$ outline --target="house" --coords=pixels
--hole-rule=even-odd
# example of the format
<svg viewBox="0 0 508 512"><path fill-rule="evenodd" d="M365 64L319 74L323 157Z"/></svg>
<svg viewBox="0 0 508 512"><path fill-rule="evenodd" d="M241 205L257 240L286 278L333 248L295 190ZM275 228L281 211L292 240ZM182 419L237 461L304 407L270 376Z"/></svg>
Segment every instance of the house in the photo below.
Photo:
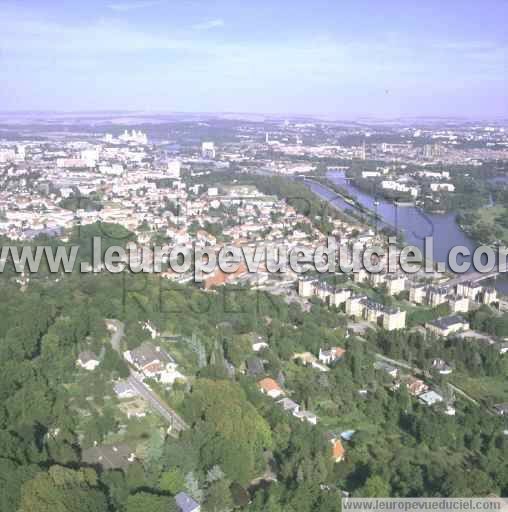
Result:
<svg viewBox="0 0 508 512"><path fill-rule="evenodd" d="M337 463L343 461L345 456L345 450L342 443L340 439L333 438L332 440L331 438L331 445L332 458L336 464Z"/></svg>
<svg viewBox="0 0 508 512"><path fill-rule="evenodd" d="M425 405L430 406L443 401L443 397L434 391L432 390L427 392L420 395L418 399Z"/></svg>
<svg viewBox="0 0 508 512"><path fill-rule="evenodd" d="M158 346L153 345L151 342L143 342L138 348L124 352L124 358L146 376L149 377L153 377L163 372L168 368L176 369L176 364L171 356Z"/></svg>
<svg viewBox="0 0 508 512"><path fill-rule="evenodd" d="M134 462L136 458L130 447L124 444L119 444L117 445L102 445L96 446L86 449L82 452L82 460L87 464L95 466L101 466L104 470L119 469L126 470L130 464Z"/></svg>
<svg viewBox="0 0 508 512"><path fill-rule="evenodd" d="M425 304L427 297L427 292L428 286L424 284L412 284L409 290L410 294L409 298L411 302L418 304Z"/></svg>
<svg viewBox="0 0 508 512"><path fill-rule="evenodd" d="M280 397L284 395L284 392L277 382L271 378L264 378L257 383L258 387L262 393L270 397L275 399Z"/></svg>
<svg viewBox="0 0 508 512"><path fill-rule="evenodd" d="M253 335L252 345L252 349L254 352L258 352L265 349L269 347L269 346L265 337L260 335L255 335L254 337Z"/></svg>
<svg viewBox="0 0 508 512"><path fill-rule="evenodd" d="M175 497L175 501L180 512L200 512L201 508L199 503L194 500L194 499L184 492L179 492Z"/></svg>
<svg viewBox="0 0 508 512"><path fill-rule="evenodd" d="M453 192L455 191L455 186L451 183L430 183L430 188L432 192L438 192L442 191Z"/></svg>
<svg viewBox="0 0 508 512"><path fill-rule="evenodd" d="M305 277L298 281L298 293L300 297L308 298L313 296L315 292L315 288L317 284L317 280L315 278Z"/></svg>
<svg viewBox="0 0 508 512"><path fill-rule="evenodd" d="M121 380L116 382L115 382L113 386L115 393L119 399L123 399L132 398L138 395L137 391L131 386L127 380Z"/></svg>
<svg viewBox="0 0 508 512"><path fill-rule="evenodd" d="M314 292L317 297L322 300L325 301L329 300L334 293L335 290L333 286L325 282L320 282L318 281Z"/></svg>
<svg viewBox="0 0 508 512"><path fill-rule="evenodd" d="M494 405L494 408L497 414L503 416L508 416L508 403L502 403L504 404L500 404Z"/></svg>
<svg viewBox="0 0 508 512"><path fill-rule="evenodd" d="M365 308L363 312L364 319L368 321L376 324L381 321L383 316L384 310L384 306L377 302L369 299L365 299L362 304L363 304Z"/></svg>
<svg viewBox="0 0 508 512"><path fill-rule="evenodd" d="M488 305L494 302L497 302L498 298L497 297L497 291L494 287L488 287L483 289L483 291L481 295L481 302Z"/></svg>
<svg viewBox="0 0 508 512"><path fill-rule="evenodd" d="M473 301L478 301L480 298L482 290L482 286L478 283L474 283L470 281L465 281L457 285L456 291L457 295L467 297Z"/></svg>
<svg viewBox="0 0 508 512"><path fill-rule="evenodd" d="M456 408L451 405L447 405L444 411L444 415L445 414L449 416L455 416L456 414Z"/></svg>
<svg viewBox="0 0 508 512"><path fill-rule="evenodd" d="M346 302L346 300L350 297L352 293L352 289L340 288L336 288L333 292L329 297L329 305L337 307Z"/></svg>
<svg viewBox="0 0 508 512"><path fill-rule="evenodd" d="M377 370L384 371L394 379L398 377L399 373L399 369L389 364L382 361L376 361L374 364L374 368Z"/></svg>
<svg viewBox="0 0 508 512"><path fill-rule="evenodd" d="M300 411L295 411L293 412L293 416L301 420L302 421L306 421L312 425L316 425L318 420L318 416L313 413L309 411L304 411L298 410Z"/></svg>
<svg viewBox="0 0 508 512"><path fill-rule="evenodd" d="M406 385L409 393L413 396L418 396L428 391L428 387L422 380L412 376L407 375L401 379L401 383Z"/></svg>
<svg viewBox="0 0 508 512"><path fill-rule="evenodd" d="M397 295L405 290L405 286L407 279L405 275L401 274L391 274L386 276L386 283L387 291L389 295Z"/></svg>
<svg viewBox="0 0 508 512"><path fill-rule="evenodd" d="M432 363L432 369L433 369L437 371L442 375L448 375L452 373L452 367L446 363L443 359L434 359Z"/></svg>
<svg viewBox="0 0 508 512"><path fill-rule="evenodd" d="M445 287L436 287L430 286L427 291L427 301L430 306L433 307L446 303L448 299L449 290Z"/></svg>
<svg viewBox="0 0 508 512"><path fill-rule="evenodd" d="M368 297L365 295L353 295L346 300L346 305L345 310L347 315L355 317L360 317L363 315L364 307L364 302Z"/></svg>
<svg viewBox="0 0 508 512"><path fill-rule="evenodd" d="M318 359L314 355L309 352L305 352L301 353L295 353L292 359L301 361L305 366L310 366L313 368L317 369L322 372L329 372L330 370L328 367L320 363Z"/></svg>
<svg viewBox="0 0 508 512"><path fill-rule="evenodd" d="M334 347L327 350L320 349L318 359L323 363L328 365L342 358L346 352L346 350L340 347Z"/></svg>
<svg viewBox="0 0 508 512"><path fill-rule="evenodd" d="M276 403L282 407L284 411L288 411L292 413L300 411L299 410L300 406L295 402L288 398L284 398L278 401Z"/></svg>
<svg viewBox="0 0 508 512"><path fill-rule="evenodd" d="M340 433L340 438L346 441L350 441L353 437L356 432L355 430L348 430Z"/></svg>
<svg viewBox="0 0 508 512"><path fill-rule="evenodd" d="M506 342L502 343L501 342L498 346L499 353L502 355L508 353L508 343Z"/></svg>
<svg viewBox="0 0 508 512"><path fill-rule="evenodd" d="M79 354L76 363L80 367L89 371L93 371L99 366L100 362L97 356L93 353L89 351L84 351Z"/></svg>
<svg viewBox="0 0 508 512"><path fill-rule="evenodd" d="M426 324L426 327L429 331L438 336L446 337L452 334L469 329L469 324L462 316L458 315L449 315L451 316L443 317L439 318Z"/></svg>
<svg viewBox="0 0 508 512"><path fill-rule="evenodd" d="M404 329L406 325L406 311L398 309L385 307L383 311L383 328L389 331L401 329Z"/></svg>
<svg viewBox="0 0 508 512"><path fill-rule="evenodd" d="M469 298L465 297L462 297L454 295L448 295L448 302L452 313L467 313L469 310Z"/></svg>
<svg viewBox="0 0 508 512"><path fill-rule="evenodd" d="M156 375L160 382L164 384L173 385L176 380L182 381L183 382L187 380L186 376L181 373L172 366L168 366L167 368ZM225 361L226 371L228 370L227 366Z"/></svg>

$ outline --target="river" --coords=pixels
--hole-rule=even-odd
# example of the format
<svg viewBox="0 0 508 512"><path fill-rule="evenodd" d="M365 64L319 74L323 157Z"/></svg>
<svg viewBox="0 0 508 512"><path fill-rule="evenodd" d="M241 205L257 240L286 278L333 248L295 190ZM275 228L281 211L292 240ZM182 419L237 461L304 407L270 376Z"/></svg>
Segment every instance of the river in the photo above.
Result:
<svg viewBox="0 0 508 512"><path fill-rule="evenodd" d="M397 206L392 202L381 198L377 198L378 203L376 208L374 197L353 186L342 171L332 171L327 174L327 178L335 184L343 188L363 206L372 211L376 211L382 222L395 228L401 233L408 244L414 245L423 250L425 237L432 236L434 245L433 260L447 262L449 252L453 246L465 246L472 254L479 244L465 234L456 223L456 217L455 213L439 214L426 213L414 206ZM340 198L330 190L314 182L305 181L305 184L314 192L339 209L355 209ZM490 283L486 280L484 284L494 285L499 292L508 295L508 276L504 275L497 278ZM463 258L467 261L472 258Z"/></svg>

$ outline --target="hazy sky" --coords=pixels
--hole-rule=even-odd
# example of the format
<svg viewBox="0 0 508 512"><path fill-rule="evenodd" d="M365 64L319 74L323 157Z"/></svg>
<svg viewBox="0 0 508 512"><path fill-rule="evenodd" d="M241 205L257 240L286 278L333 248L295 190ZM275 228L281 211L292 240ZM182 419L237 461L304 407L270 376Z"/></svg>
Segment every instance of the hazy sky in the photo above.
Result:
<svg viewBox="0 0 508 512"><path fill-rule="evenodd" d="M459 1L321 0L229 0L209 1L187 0L122 0L77 2L33 0L11 2L0 0L0 110L87 110L116 109L164 111L224 111L325 114L340 117L414 115L484 117L508 115L508 0Z"/></svg>

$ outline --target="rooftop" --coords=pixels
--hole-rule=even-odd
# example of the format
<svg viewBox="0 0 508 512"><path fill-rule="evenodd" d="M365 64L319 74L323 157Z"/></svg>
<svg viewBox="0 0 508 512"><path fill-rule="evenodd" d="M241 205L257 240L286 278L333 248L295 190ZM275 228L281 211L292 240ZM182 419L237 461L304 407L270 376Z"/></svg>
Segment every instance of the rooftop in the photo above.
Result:
<svg viewBox="0 0 508 512"><path fill-rule="evenodd" d="M175 500L177 505L181 512L192 512L198 510L200 506L194 499L184 492L180 492L175 496Z"/></svg>
<svg viewBox="0 0 508 512"><path fill-rule="evenodd" d="M462 316L458 315L449 315L451 316L442 317L432 321L428 323L442 329L446 329L452 326L459 324L467 324L467 322Z"/></svg>
<svg viewBox="0 0 508 512"><path fill-rule="evenodd" d="M159 347L154 346L151 342L143 342L140 346L135 349L131 351L132 360L139 366L145 366L157 360L166 363L174 362L170 355Z"/></svg>
<svg viewBox="0 0 508 512"><path fill-rule="evenodd" d="M105 445L95 446L87 449L82 452L82 460L86 463L92 465L99 465L104 469L126 469L130 463L134 462L134 456L130 447L124 444L120 444L116 445Z"/></svg>

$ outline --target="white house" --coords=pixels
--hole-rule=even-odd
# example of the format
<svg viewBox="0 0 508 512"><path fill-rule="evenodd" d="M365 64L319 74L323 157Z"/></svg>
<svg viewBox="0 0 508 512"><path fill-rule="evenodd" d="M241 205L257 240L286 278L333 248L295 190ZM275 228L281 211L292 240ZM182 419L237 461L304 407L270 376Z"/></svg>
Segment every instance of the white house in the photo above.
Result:
<svg viewBox="0 0 508 512"><path fill-rule="evenodd" d="M328 365L334 362L343 357L346 351L340 347L334 347L327 350L320 349L319 354L319 360L323 363Z"/></svg>
<svg viewBox="0 0 508 512"><path fill-rule="evenodd" d="M89 351L84 351L79 354L77 361L77 365L86 370L91 371L95 370L99 366L100 362L97 356L93 353Z"/></svg>
<svg viewBox="0 0 508 512"><path fill-rule="evenodd" d="M274 399L278 398L284 395L284 392L277 382L271 378L265 378L258 382L258 387L261 392Z"/></svg>
<svg viewBox="0 0 508 512"><path fill-rule="evenodd" d="M450 192L454 192L455 191L455 187L453 184L449 183L431 183L430 187L433 192L444 191Z"/></svg>
<svg viewBox="0 0 508 512"><path fill-rule="evenodd" d="M175 496L175 500L178 508L181 512L200 512L201 508L199 503L194 500L194 499L184 492L180 492Z"/></svg>
<svg viewBox="0 0 508 512"><path fill-rule="evenodd" d="M129 384L127 380L121 380L116 382L115 382L113 386L115 393L119 399L125 399L134 397L138 394L136 390Z"/></svg>
<svg viewBox="0 0 508 512"><path fill-rule="evenodd" d="M419 399L424 405L431 406L435 404L443 401L443 397L434 391L433 392L432 390L427 392L420 395Z"/></svg>
<svg viewBox="0 0 508 512"><path fill-rule="evenodd" d="M316 425L318 420L318 416L313 413L308 411L303 411L299 410L293 412L293 416L301 420L302 421L306 421L312 425Z"/></svg>

